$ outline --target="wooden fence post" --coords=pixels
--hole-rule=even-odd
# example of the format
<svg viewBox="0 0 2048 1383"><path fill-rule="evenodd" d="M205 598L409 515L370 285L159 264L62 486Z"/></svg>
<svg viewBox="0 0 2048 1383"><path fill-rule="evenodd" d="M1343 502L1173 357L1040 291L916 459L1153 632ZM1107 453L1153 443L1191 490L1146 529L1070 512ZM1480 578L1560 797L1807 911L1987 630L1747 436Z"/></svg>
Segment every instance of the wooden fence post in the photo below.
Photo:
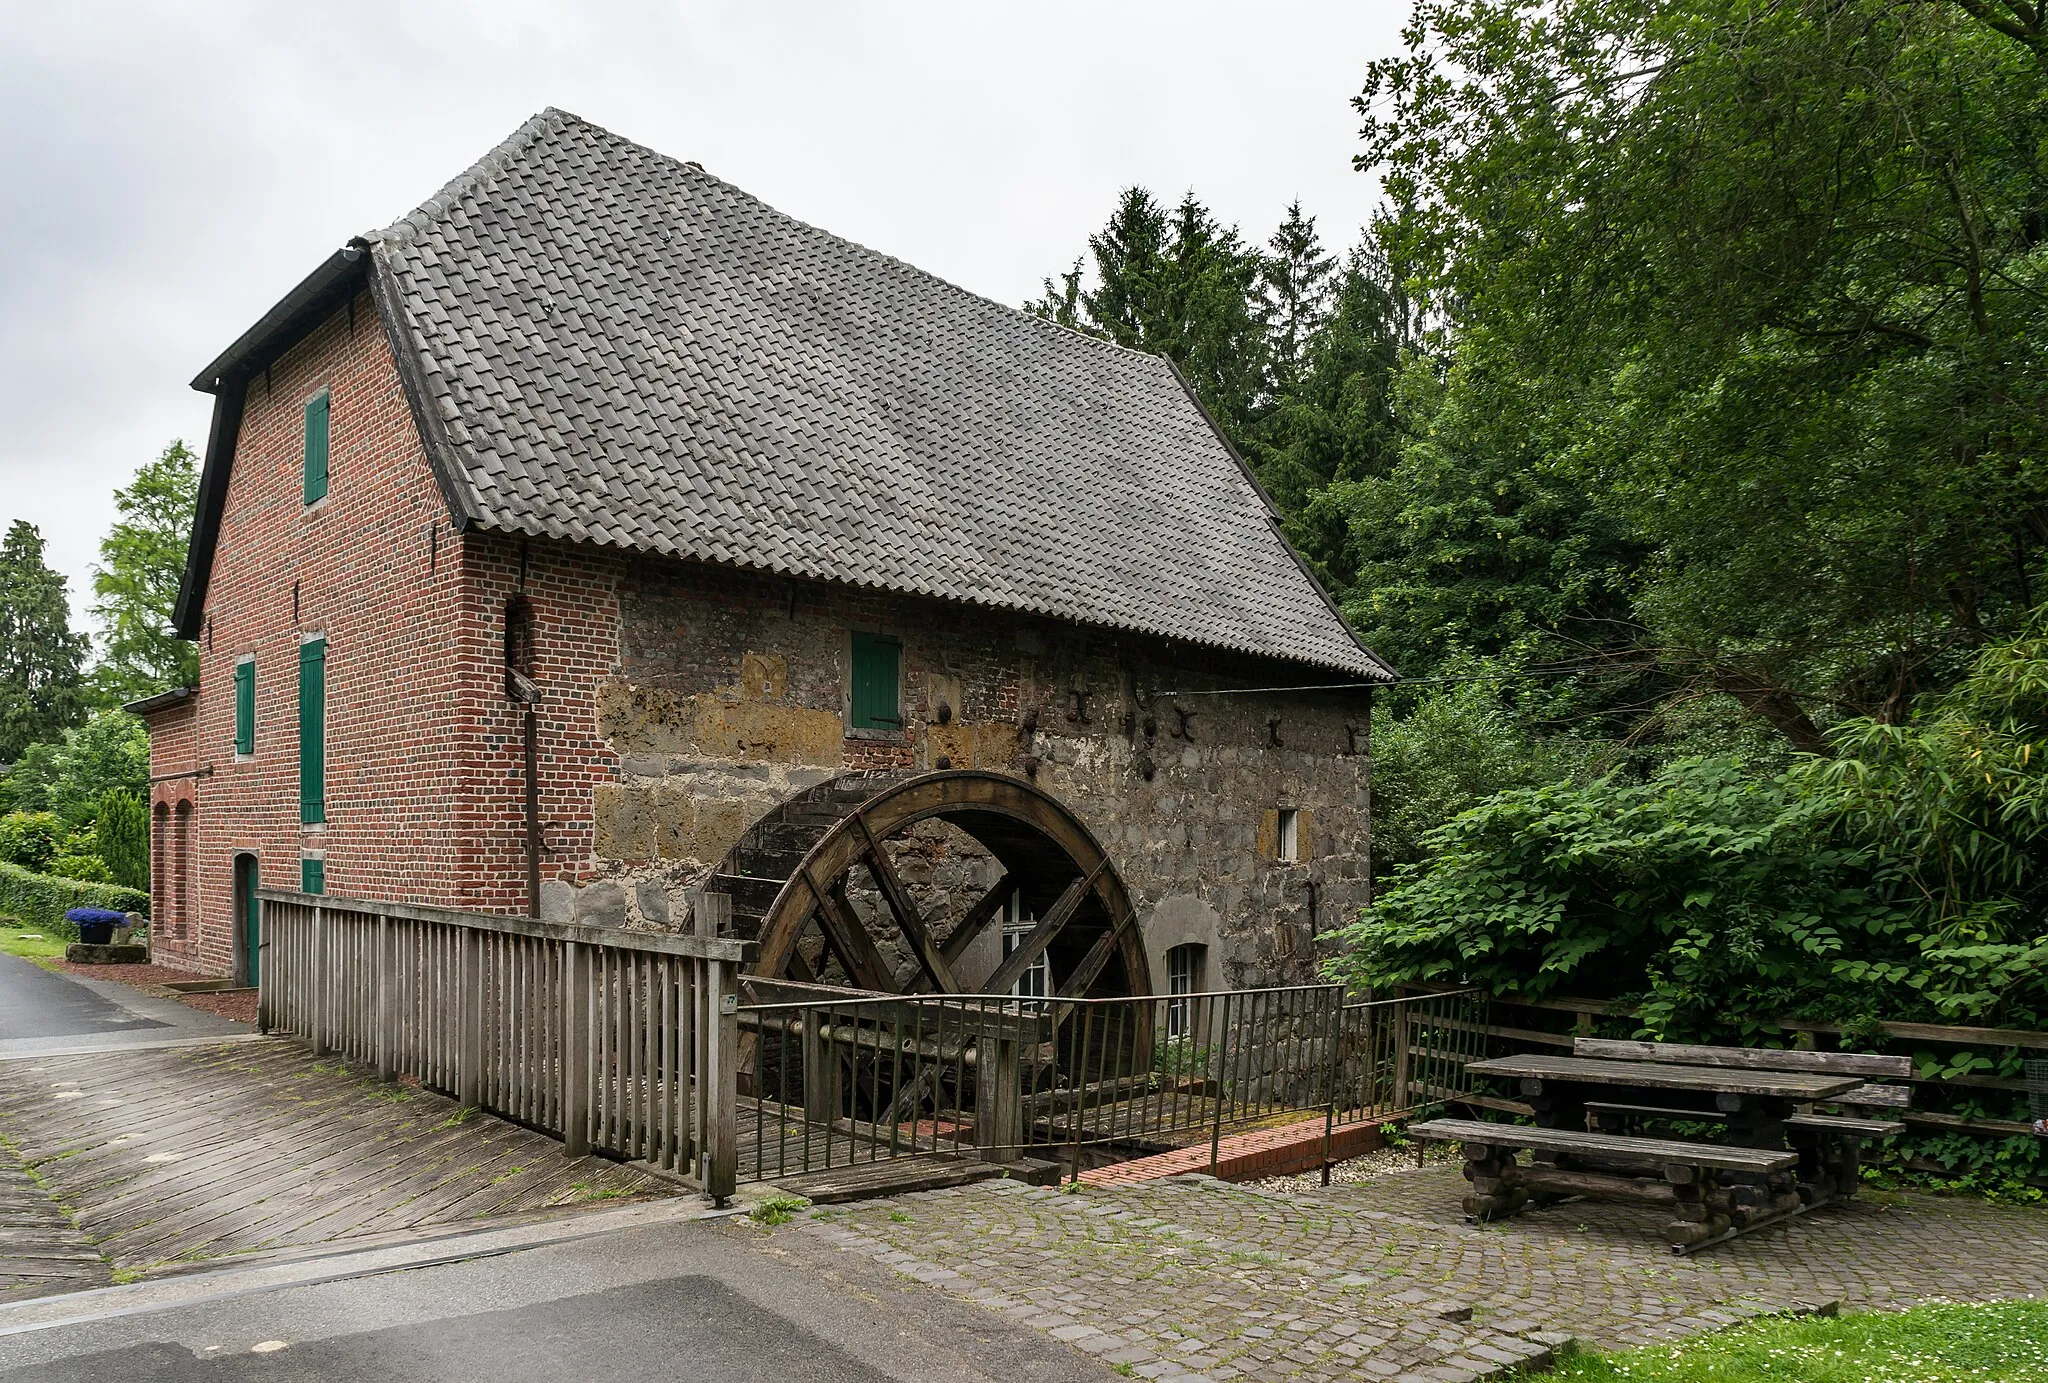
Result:
<svg viewBox="0 0 2048 1383"><path fill-rule="evenodd" d="M328 939L324 908L317 904L313 907L312 942L307 978L309 1038L313 1054L317 1056L327 1054L328 1018Z"/></svg>
<svg viewBox="0 0 2048 1383"><path fill-rule="evenodd" d="M568 1156L585 1156L591 1151L589 1134L591 1038L591 970L589 950L583 943L564 941L562 1004L561 1101L564 1149Z"/></svg>
<svg viewBox="0 0 2048 1383"><path fill-rule="evenodd" d="M699 889L690 891L692 933L698 937L713 938L730 933L732 921L732 897L728 894Z"/></svg>
<svg viewBox="0 0 2048 1383"><path fill-rule="evenodd" d="M975 1139L981 1161L1008 1163L1021 1156L1022 1126L1020 1043L1016 1032L1007 1028L999 1034L984 1026L977 1043Z"/></svg>
<svg viewBox="0 0 2048 1383"><path fill-rule="evenodd" d="M272 1030L277 992L273 972L280 949L271 947L269 963L258 961L258 987L257 1025L259 1033L266 1035ZM260 899L250 900L259 912L258 937L267 941L273 934L275 922L268 912L268 904Z"/></svg>
<svg viewBox="0 0 2048 1383"><path fill-rule="evenodd" d="M394 937L395 929L389 916L380 914L377 919L375 946L375 986L376 1000L374 1040L378 1080L389 1083L396 1078L396 1024L398 979Z"/></svg>
<svg viewBox="0 0 2048 1383"><path fill-rule="evenodd" d="M1393 1037L1395 1043L1393 1085L1393 1101L1396 1112L1410 1108L1411 1060L1411 1021L1407 999L1396 1001L1392 1017Z"/></svg>
<svg viewBox="0 0 2048 1383"><path fill-rule="evenodd" d="M482 932L465 926L458 934L458 976L460 1024L459 1069L456 1095L459 1104L466 1107L481 1106L483 1094L484 1037L483 1011Z"/></svg>
<svg viewBox="0 0 2048 1383"><path fill-rule="evenodd" d="M712 1039L705 1054L698 1098L709 1098L703 1188L719 1207L727 1204L737 1185L737 1077L739 1061L739 1018L738 965L718 960L706 960L707 990L715 1006L709 1025Z"/></svg>

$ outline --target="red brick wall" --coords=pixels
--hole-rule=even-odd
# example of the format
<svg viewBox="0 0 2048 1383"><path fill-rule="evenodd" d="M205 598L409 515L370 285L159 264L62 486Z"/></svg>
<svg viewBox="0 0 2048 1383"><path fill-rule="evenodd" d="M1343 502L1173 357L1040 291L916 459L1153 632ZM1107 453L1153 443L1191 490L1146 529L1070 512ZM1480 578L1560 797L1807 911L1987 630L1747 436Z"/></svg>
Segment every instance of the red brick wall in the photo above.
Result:
<svg viewBox="0 0 2048 1383"><path fill-rule="evenodd" d="M152 934L158 945L174 945L190 940L195 908L186 891L191 878L193 803L201 784L193 775L197 767L195 701L188 700L147 717L151 746L151 776L153 783L150 795Z"/></svg>
<svg viewBox="0 0 2048 1383"><path fill-rule="evenodd" d="M162 944L164 960L199 971L226 974L233 970L232 861L237 852L255 853L265 886L298 887L302 851L324 851L328 891L444 905L465 903L459 866L469 838L460 804L472 749L461 732L458 652L465 648L460 550L418 440L375 309L365 293L249 383L199 640L201 690L194 718L198 780L192 902ZM302 827L299 820L298 661L301 636L327 636L326 826ZM322 387L331 391L329 493L314 507L303 503L304 405ZM233 665L250 653L256 660L256 751L239 763L234 748Z"/></svg>
<svg viewBox="0 0 2048 1383"><path fill-rule="evenodd" d="M465 636L460 647L461 724L473 768L465 785L465 844L458 905L488 912L527 912L523 706L505 696L503 669L507 603L520 594L531 604L535 629L533 678L544 690L536 712L542 835L541 878L583 882L592 860L592 797L595 784L616 778L619 759L597 735L595 691L617 669L617 586L625 559L611 553L476 531L463 539Z"/></svg>

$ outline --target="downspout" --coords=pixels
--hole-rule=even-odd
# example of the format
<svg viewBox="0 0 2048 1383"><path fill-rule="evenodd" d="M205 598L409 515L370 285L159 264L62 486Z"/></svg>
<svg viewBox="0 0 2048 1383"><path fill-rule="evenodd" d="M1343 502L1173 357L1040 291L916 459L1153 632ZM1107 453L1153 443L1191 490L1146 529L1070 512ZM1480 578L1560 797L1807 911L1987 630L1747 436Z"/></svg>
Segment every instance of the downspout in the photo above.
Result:
<svg viewBox="0 0 2048 1383"><path fill-rule="evenodd" d="M540 917L541 902L540 863L541 837L537 759L537 709L530 700L525 707L524 724L525 828L528 905L528 917Z"/></svg>

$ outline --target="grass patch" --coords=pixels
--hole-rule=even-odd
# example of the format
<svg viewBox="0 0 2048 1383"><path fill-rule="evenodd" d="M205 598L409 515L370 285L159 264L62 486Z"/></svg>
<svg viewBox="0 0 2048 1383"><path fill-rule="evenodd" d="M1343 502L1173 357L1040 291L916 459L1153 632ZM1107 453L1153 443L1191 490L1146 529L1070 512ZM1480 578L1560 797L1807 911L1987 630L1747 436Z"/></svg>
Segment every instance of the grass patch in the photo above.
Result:
<svg viewBox="0 0 2048 1383"><path fill-rule="evenodd" d="M610 1187L600 1187L590 1182L577 1182L571 1187L578 1202L598 1201L626 1197L631 1193L625 1189Z"/></svg>
<svg viewBox="0 0 2048 1383"><path fill-rule="evenodd" d="M13 922L0 923L0 952L21 957L37 963L44 963L61 959L65 953L66 941L47 934L38 934L33 928L25 929ZM44 968L54 968L46 964Z"/></svg>
<svg viewBox="0 0 2048 1383"><path fill-rule="evenodd" d="M793 1195L774 1195L756 1203L749 1211L749 1217L757 1223L768 1226L780 1225L791 1221L798 1212L808 1208L811 1204L808 1199Z"/></svg>
<svg viewBox="0 0 2048 1383"><path fill-rule="evenodd" d="M1604 1383L1966 1383L2048 1383L2048 1300L1979 1305L1933 1304L1898 1313L1857 1314L1834 1318L1765 1319L1672 1346L1602 1356L1576 1355L1563 1360L1548 1378Z"/></svg>

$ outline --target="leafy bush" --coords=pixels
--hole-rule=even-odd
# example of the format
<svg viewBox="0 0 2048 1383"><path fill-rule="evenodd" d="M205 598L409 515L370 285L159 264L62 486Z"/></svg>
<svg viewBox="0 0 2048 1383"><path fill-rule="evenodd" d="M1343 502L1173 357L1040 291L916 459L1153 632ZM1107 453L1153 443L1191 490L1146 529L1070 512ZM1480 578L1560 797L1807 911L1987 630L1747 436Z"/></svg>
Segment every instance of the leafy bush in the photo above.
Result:
<svg viewBox="0 0 2048 1383"><path fill-rule="evenodd" d="M149 746L146 728L138 718L119 709L96 712L84 725L66 731L61 744L29 746L8 776L8 794L16 809L54 812L73 825L92 822L106 791L123 788L141 796L147 792L149 772Z"/></svg>
<svg viewBox="0 0 2048 1383"><path fill-rule="evenodd" d="M1434 829L1499 791L1566 780L1579 771L1586 756L1582 748L1563 741L1536 740L1502 704L1498 680L1479 677L1424 693L1398 717L1384 703L1375 709L1372 730L1374 807L1372 851L1375 875L1388 875L1427 856L1424 838Z"/></svg>
<svg viewBox="0 0 2048 1383"><path fill-rule="evenodd" d="M1640 785L1610 776L1582 786L1558 785L1500 793L1425 837L1430 857L1407 870L1361 921L1340 934L1352 949L1332 963L1338 976L1360 987L1446 979L1534 997L1560 992L1593 997L1640 997L1644 1026L1659 1033L1702 1035L1731 1028L1746 1036L1759 1022L1801 1011L1836 1017L1858 1014L1877 999L1842 981L1841 965L1878 954L1909 955L1910 916L1871 889L1859 853L1827 844L1821 810L1783 776L1757 782L1732 758L1683 759Z"/></svg>
<svg viewBox="0 0 2048 1383"><path fill-rule="evenodd" d="M149 903L147 894L108 883L87 882L32 872L13 864L0 861L0 914L16 917L28 928L76 940L76 927L65 919L65 913L75 907L92 907L147 914Z"/></svg>
<svg viewBox="0 0 2048 1383"><path fill-rule="evenodd" d="M127 789L115 789L103 794L95 823L92 853L104 861L113 881L125 887L147 889L149 880L149 821L147 809L141 796Z"/></svg>
<svg viewBox="0 0 2048 1383"><path fill-rule="evenodd" d="M54 813L17 811L0 818L0 860L33 871L44 871L56 854L66 835L62 821Z"/></svg>
<svg viewBox="0 0 2048 1383"><path fill-rule="evenodd" d="M43 872L56 877L85 882L111 882L111 874L105 862L94 854L63 854L54 858Z"/></svg>
<svg viewBox="0 0 2048 1383"><path fill-rule="evenodd" d="M1803 756L1782 774L1760 776L1732 755L1681 760L1640 785L1609 778L1500 792L1422 837L1422 850L1359 922L1338 934L1352 948L1331 965L1336 977L1361 987L1420 980L1454 980L1537 998L1553 992L1639 999L1642 1025L1654 1034L1745 1038L1777 1017L1800 1016L1865 1027L1878 1018L2038 1028L2048 1014L2048 637L2039 629L1985 649L1965 679L1901 724L1849 719L1830 731L1836 757Z"/></svg>

